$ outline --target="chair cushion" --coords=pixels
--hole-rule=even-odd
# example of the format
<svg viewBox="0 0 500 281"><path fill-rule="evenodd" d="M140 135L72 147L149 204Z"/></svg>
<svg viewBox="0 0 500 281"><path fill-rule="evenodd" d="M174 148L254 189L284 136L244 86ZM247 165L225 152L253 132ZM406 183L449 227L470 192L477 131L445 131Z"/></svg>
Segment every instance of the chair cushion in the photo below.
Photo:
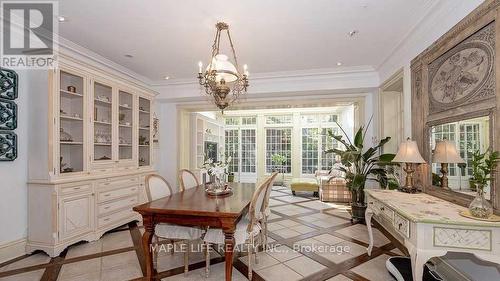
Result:
<svg viewBox="0 0 500 281"><path fill-rule="evenodd" d="M164 223L156 224L155 230L155 234L159 237L167 239L186 240L194 240L200 238L204 232L201 228L183 226Z"/></svg>
<svg viewBox="0 0 500 281"><path fill-rule="evenodd" d="M234 235L235 241L235 245L243 244L252 236L254 237L258 235L261 229L260 224L255 224L253 228L252 233L248 233L247 228L250 221L246 218L242 218L238 223ZM217 244L224 244L225 237L222 229L208 229L207 233L205 234L204 241L208 243Z"/></svg>
<svg viewBox="0 0 500 281"><path fill-rule="evenodd" d="M292 191L319 191L319 185L316 179L314 178L293 178L291 181L290 186Z"/></svg>

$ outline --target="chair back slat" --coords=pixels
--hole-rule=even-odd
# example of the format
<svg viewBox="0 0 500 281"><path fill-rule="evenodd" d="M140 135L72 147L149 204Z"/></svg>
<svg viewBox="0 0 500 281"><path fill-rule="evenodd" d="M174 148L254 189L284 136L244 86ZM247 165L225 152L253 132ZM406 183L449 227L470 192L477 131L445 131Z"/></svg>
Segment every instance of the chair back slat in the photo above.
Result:
<svg viewBox="0 0 500 281"><path fill-rule="evenodd" d="M158 175L154 174L150 174L145 177L146 192L148 197L149 202L150 201L151 201L164 197L168 196L172 194L172 190L171 187L167 181L162 177Z"/></svg>
<svg viewBox="0 0 500 281"><path fill-rule="evenodd" d="M186 169L183 169L179 171L179 175L180 191L183 191L190 188L196 187L200 185L199 181L193 172L190 171Z"/></svg>
<svg viewBox="0 0 500 281"><path fill-rule="evenodd" d="M271 179L268 184L269 185L267 189L266 190L265 200L264 201L263 212L269 207L270 195L276 178L278 174L278 173L275 172L272 176L271 174ZM265 215L264 213L263 215Z"/></svg>
<svg viewBox="0 0 500 281"><path fill-rule="evenodd" d="M249 208L249 218L250 222L247 229L248 232L251 232L254 226L260 218L260 215L263 214L266 203L265 204L267 189L272 188L270 184L274 179L277 175L276 171L269 177L264 180L258 187L255 191L251 200Z"/></svg>

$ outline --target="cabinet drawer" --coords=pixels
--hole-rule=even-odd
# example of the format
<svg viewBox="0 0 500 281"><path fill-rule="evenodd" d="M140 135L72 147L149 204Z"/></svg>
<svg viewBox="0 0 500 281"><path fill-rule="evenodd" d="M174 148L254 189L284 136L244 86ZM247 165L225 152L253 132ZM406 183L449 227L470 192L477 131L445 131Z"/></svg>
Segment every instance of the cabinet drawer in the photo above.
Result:
<svg viewBox="0 0 500 281"><path fill-rule="evenodd" d="M78 193L91 193L92 189L92 185L90 184L71 184L67 185L62 185L61 188L61 195L64 195Z"/></svg>
<svg viewBox="0 0 500 281"><path fill-rule="evenodd" d="M138 191L138 186L128 186L130 187L113 189L112 190L100 191L98 194L98 201L99 203L108 201L123 197L134 195L136 195Z"/></svg>
<svg viewBox="0 0 500 281"><path fill-rule="evenodd" d="M397 213L395 213L394 218L394 226L396 230L407 238L411 237L410 236L410 224L409 220L403 217Z"/></svg>
<svg viewBox="0 0 500 281"><path fill-rule="evenodd" d="M376 202L376 207L378 208L379 214L381 214L391 221L391 222L394 221L394 211L390 208L384 204L379 202Z"/></svg>
<svg viewBox="0 0 500 281"><path fill-rule="evenodd" d="M132 196L134 197L129 197L121 199L117 201L107 202L109 203L104 203L98 206L98 215L100 216L104 214L112 212L123 208L128 207L131 209L133 208L131 207L138 204L138 197L136 196Z"/></svg>
<svg viewBox="0 0 500 281"><path fill-rule="evenodd" d="M129 209L114 213L113 213L109 215L98 218L98 228L100 228L107 225L117 223L126 223L126 221L122 221L125 219L135 214L137 214L132 210L127 210Z"/></svg>
<svg viewBox="0 0 500 281"><path fill-rule="evenodd" d="M138 177L130 177L132 178L128 178L122 179L124 178L113 180L114 179L109 179L98 183L98 188L108 188L121 187L125 187L138 184L139 180Z"/></svg>

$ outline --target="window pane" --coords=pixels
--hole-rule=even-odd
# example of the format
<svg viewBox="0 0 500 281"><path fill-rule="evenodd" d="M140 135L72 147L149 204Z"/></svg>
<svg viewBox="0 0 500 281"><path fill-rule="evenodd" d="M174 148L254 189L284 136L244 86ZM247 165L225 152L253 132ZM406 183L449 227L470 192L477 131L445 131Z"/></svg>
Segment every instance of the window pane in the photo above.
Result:
<svg viewBox="0 0 500 281"><path fill-rule="evenodd" d="M225 124L228 125L239 125L240 123L240 117L226 117L225 120Z"/></svg>
<svg viewBox="0 0 500 281"><path fill-rule="evenodd" d="M240 172L247 173L256 173L256 129L241 129L241 145L242 171Z"/></svg>
<svg viewBox="0 0 500 281"><path fill-rule="evenodd" d="M318 128L303 128L302 131L302 174L314 174L318 167Z"/></svg>
<svg viewBox="0 0 500 281"><path fill-rule="evenodd" d="M302 115L301 118L301 123L304 125L317 124L318 122L318 115Z"/></svg>
<svg viewBox="0 0 500 281"><path fill-rule="evenodd" d="M231 172L238 172L239 156L239 150L238 152L239 144L239 133L237 129L234 129L230 130L226 130L225 133L225 143L226 153L233 158L229 164L228 171Z"/></svg>
<svg viewBox="0 0 500 281"><path fill-rule="evenodd" d="M324 114L326 115L322 115L322 122L328 123L332 123L337 122L338 118L338 116L333 114Z"/></svg>
<svg viewBox="0 0 500 281"><path fill-rule="evenodd" d="M267 116L266 119L266 124L291 124L292 122L292 115L277 115L275 116Z"/></svg>
<svg viewBox="0 0 500 281"><path fill-rule="evenodd" d="M282 166L284 173L291 173L291 128L267 128L266 131L266 172L271 173L274 169L278 169ZM282 165L278 166L271 160L273 155L279 154L285 157L285 161Z"/></svg>
<svg viewBox="0 0 500 281"><path fill-rule="evenodd" d="M250 117L242 117L242 125L255 125L256 123L256 117L254 116Z"/></svg>
<svg viewBox="0 0 500 281"><path fill-rule="evenodd" d="M335 160L335 156L333 153L327 154L326 155L325 151L333 148L340 148L338 147L338 143L335 139L331 138L328 134L328 131L331 130L332 131L334 135L338 135L338 128L336 127L334 128L323 128L322 131L321 136L322 140L321 155L321 165L320 169L323 170L327 170L331 169L336 162Z"/></svg>

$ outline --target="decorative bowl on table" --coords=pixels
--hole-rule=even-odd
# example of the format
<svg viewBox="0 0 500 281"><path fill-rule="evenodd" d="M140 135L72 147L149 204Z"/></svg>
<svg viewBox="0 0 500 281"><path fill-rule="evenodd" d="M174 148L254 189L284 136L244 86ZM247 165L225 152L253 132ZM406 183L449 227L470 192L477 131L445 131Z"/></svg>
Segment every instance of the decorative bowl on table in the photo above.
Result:
<svg viewBox="0 0 500 281"><path fill-rule="evenodd" d="M217 186L213 183L207 183L205 186L205 191L207 195L212 196L219 196L228 195L232 194L232 190L227 183L222 186Z"/></svg>

